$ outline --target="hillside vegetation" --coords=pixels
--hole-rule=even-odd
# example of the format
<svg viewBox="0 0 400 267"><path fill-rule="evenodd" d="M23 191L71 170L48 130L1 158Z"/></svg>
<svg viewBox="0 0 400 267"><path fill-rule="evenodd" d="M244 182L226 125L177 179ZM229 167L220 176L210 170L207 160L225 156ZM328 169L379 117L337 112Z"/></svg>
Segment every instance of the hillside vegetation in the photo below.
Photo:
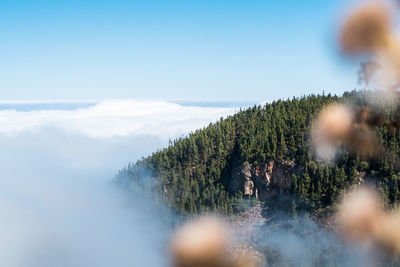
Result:
<svg viewBox="0 0 400 267"><path fill-rule="evenodd" d="M381 190L386 205L394 205L400 200L399 187L399 169L393 160L400 152L398 130L391 131L385 125L375 129L383 145L388 149L388 153L368 158L343 147L334 162L324 162L316 159L310 141L310 129L312 121L324 105L335 101L348 102L356 106L363 106L366 102L365 93L351 92L339 97L330 95L315 95L287 100L279 100L263 106L256 106L239 111L235 114L194 132L185 137L170 142L169 146L124 168L117 176L117 180L121 182L138 181L144 177L153 177L157 178L156 189L166 200L168 204L181 214L187 214L211 211L216 211L226 214L234 214L241 209L241 199L260 199L265 206L282 209L295 216L299 210L310 212L325 210L333 205L344 189L365 182L374 183ZM396 115L393 108L386 106L380 110L383 116L393 119ZM264 176L260 176L260 170L264 172ZM284 183L277 181L284 179ZM272 171L274 165L276 170Z"/></svg>

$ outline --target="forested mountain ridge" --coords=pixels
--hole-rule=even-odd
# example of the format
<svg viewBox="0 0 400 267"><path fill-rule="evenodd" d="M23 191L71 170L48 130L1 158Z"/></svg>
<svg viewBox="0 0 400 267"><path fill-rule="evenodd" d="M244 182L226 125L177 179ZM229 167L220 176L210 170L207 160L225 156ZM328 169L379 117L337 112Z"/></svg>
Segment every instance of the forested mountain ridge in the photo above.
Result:
<svg viewBox="0 0 400 267"><path fill-rule="evenodd" d="M279 100L263 106L259 105L240 111L235 114L194 132L185 137L170 142L169 146L124 168L117 175L117 181L137 181L144 175L158 178L157 189L166 200L168 204L182 214L186 214L210 211L216 211L228 214L233 214L240 210L240 199L259 199L269 207L278 207L295 215L298 210L317 211L331 206L336 201L342 190L368 180L373 181L380 189L387 205L395 204L400 200L399 183L399 170L390 158L397 157L400 151L399 142L400 134L398 130L391 131L384 125L375 129L383 145L389 149L391 155L382 155L372 158L367 158L355 152L351 152L344 147L334 162L325 162L315 159L310 140L310 129L312 121L323 106L333 102L348 102L356 106L363 106L367 101L365 93L352 91L340 97L329 95L315 95L287 100ZM382 115L388 117L396 116L390 107L381 109Z"/></svg>

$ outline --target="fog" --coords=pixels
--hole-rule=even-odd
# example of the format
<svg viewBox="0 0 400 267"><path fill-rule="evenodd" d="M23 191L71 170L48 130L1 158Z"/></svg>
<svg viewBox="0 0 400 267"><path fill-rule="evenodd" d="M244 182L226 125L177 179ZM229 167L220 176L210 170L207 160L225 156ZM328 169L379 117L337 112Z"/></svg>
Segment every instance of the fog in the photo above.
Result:
<svg viewBox="0 0 400 267"><path fill-rule="evenodd" d="M113 100L105 101L86 107L70 110L52 108L23 111L16 109L0 110L0 249L1 253L0 266L38 266L42 267L71 266L166 266L166 259L164 242L171 228L151 205L152 196L140 189L120 190L112 184L112 179L118 170L127 164L168 144L168 140L185 135L189 132L234 112L234 108L214 108L186 106L160 101Z"/></svg>

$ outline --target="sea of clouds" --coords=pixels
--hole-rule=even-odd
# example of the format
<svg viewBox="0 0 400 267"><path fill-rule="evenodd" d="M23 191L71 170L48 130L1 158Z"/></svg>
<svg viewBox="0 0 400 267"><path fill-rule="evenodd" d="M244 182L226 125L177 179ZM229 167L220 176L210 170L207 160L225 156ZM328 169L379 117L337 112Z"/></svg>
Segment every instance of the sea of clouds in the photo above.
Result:
<svg viewBox="0 0 400 267"><path fill-rule="evenodd" d="M131 100L108 100L67 108L65 103L8 103L0 104L0 266L56 267L63 266L166 266L166 258L163 243L170 229L160 220L159 215L147 204L151 197L144 192L137 192L128 196L112 185L112 178L120 168L167 145L169 140L186 135L190 132L235 112L235 107L213 107L186 105L163 101Z"/></svg>

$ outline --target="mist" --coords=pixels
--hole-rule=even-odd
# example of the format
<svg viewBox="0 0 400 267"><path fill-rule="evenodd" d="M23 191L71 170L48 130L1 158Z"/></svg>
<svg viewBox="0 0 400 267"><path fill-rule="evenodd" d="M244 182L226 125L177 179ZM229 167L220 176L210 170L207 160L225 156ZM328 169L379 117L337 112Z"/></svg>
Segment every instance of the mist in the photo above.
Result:
<svg viewBox="0 0 400 267"><path fill-rule="evenodd" d="M366 248L358 247L341 239L332 229L325 229L303 213L294 219L280 213L276 213L273 222L267 222L267 226L262 228L262 230L254 230L258 240L258 249L267 255L267 266L367 266L379 266L379 263L382 258L377 252Z"/></svg>
<svg viewBox="0 0 400 267"><path fill-rule="evenodd" d="M21 111L14 109L0 111L0 212L0 250L2 254L0 258L0 266L36 266L40 267L71 266L165 266L167 257L165 247L165 241L170 231L170 227L154 207L150 193L138 188L123 190L115 186L112 179L120 168L168 144L168 140L185 135L189 132L234 112L234 108L213 108L184 106L160 101L106 101L87 107L71 110L52 109L48 110Z"/></svg>

